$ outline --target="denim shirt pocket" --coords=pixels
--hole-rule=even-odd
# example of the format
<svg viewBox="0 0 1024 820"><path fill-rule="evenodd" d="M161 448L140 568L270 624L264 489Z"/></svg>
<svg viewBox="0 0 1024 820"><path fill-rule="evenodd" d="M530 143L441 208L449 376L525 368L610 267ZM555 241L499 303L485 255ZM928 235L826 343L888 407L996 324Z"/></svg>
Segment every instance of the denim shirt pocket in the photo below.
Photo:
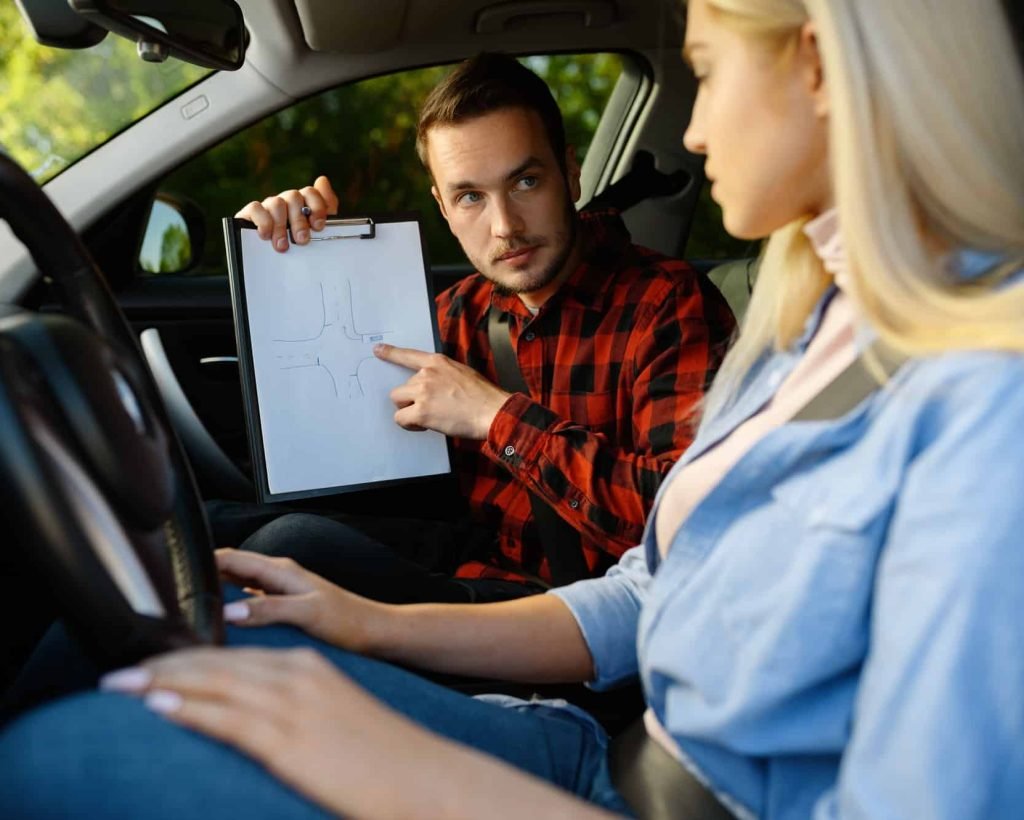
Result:
<svg viewBox="0 0 1024 820"><path fill-rule="evenodd" d="M894 495L883 479L867 470L853 468L847 473L842 464L834 464L782 480L771 489L773 501L793 514L802 529L812 530L821 529L855 533L866 531L884 514Z"/></svg>
<svg viewBox="0 0 1024 820"><path fill-rule="evenodd" d="M855 486L839 465L834 464L782 480L772 491L766 515L775 534L773 555L761 564L758 588L736 597L722 614L730 638L746 649L763 653L763 671L790 681L830 675L862 656L866 644L868 616L875 565L891 508L892 493L876 477Z"/></svg>

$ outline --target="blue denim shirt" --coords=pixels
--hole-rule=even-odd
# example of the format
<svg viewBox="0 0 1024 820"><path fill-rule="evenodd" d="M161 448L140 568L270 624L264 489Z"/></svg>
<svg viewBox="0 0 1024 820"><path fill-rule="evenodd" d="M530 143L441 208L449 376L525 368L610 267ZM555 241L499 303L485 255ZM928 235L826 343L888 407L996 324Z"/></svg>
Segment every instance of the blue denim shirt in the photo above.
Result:
<svg viewBox="0 0 1024 820"><path fill-rule="evenodd" d="M1024 400L1024 356L990 352L959 352L908 361L883 389L837 420L788 423L765 436L730 470L680 527L663 562L653 538L656 503L643 541L604 577L554 591L573 611L593 656L597 688L611 687L640 675L650 706L701 776L740 814L769 818L819 817L980 818L1019 816L1024 810ZM793 349L761 359L733 404L705 421L681 464L692 461L762 407L799 359L820 321L821 305Z"/></svg>

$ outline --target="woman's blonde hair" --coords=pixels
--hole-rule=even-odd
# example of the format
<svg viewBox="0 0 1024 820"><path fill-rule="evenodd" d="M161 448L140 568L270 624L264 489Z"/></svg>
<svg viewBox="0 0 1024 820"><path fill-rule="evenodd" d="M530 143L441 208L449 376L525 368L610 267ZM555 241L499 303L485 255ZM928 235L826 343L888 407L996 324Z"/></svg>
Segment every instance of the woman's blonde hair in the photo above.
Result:
<svg viewBox="0 0 1024 820"><path fill-rule="evenodd" d="M1024 266L1024 74L1007 17L998 0L705 0L721 22L752 36L794 43L804 22L813 21L829 96L831 181L850 273L850 288L865 318L886 344L904 354L917 355L970 347L1024 351L1024 287L1003 285L1007 277ZM772 347L783 348L794 342L829 281L803 232L806 217L775 232L764 245L759 274L738 341L724 363L706 404L711 413L728 401L759 356ZM977 280L965 281L943 261L960 248L996 253L1003 261Z"/></svg>

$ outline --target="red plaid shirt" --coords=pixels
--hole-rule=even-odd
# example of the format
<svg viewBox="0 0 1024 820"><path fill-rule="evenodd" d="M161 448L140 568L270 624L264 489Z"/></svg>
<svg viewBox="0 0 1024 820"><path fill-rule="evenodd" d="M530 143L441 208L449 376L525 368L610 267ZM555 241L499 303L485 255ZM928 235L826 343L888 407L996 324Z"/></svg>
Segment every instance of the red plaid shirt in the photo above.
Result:
<svg viewBox="0 0 1024 820"><path fill-rule="evenodd" d="M474 516L496 532L501 555L486 563L474 561L459 568L458 577L518 577L510 565L550 582L551 576L531 510L528 489L542 497L580 533L584 556L591 571L599 572L640 541L644 523L662 479L692 440L691 413L717 368L735 326L731 311L714 286L684 263L632 244L624 224L615 212L580 213L585 260L534 316L516 296L497 295L486 278L475 273L441 294L437 301L440 331L445 355L467 364L497 384L498 378L488 339L488 315L492 303L509 314L510 339L530 394L513 393L494 419L486 441L453 440L456 470Z"/></svg>

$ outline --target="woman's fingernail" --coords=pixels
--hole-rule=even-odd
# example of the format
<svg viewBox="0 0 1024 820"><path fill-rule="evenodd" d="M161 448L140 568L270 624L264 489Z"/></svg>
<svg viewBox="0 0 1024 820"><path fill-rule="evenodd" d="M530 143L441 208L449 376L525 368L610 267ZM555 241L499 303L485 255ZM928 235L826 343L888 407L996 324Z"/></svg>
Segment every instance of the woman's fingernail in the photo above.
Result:
<svg viewBox="0 0 1024 820"><path fill-rule="evenodd" d="M99 682L99 688L104 691L125 692L129 693L141 691L147 687L152 681L152 674L149 670L139 667L128 667L104 675Z"/></svg>
<svg viewBox="0 0 1024 820"><path fill-rule="evenodd" d="M178 711L181 707L183 703L183 698L178 693L167 690L154 690L146 695L144 699L145 706L151 710L160 714L171 714Z"/></svg>
<svg viewBox="0 0 1024 820"><path fill-rule="evenodd" d="M276 241L275 245L278 250L286 250L288 247L288 241L286 237L282 237L277 240Z"/></svg>
<svg viewBox="0 0 1024 820"><path fill-rule="evenodd" d="M304 229L299 231L295 234L295 238L297 242L302 243L308 240L309 236L309 232Z"/></svg>
<svg viewBox="0 0 1024 820"><path fill-rule="evenodd" d="M315 230L322 230L326 224L324 219L315 219L312 224Z"/></svg>
<svg viewBox="0 0 1024 820"><path fill-rule="evenodd" d="M245 602L238 601L226 604L223 611L224 619L229 622L240 622L248 619L251 613L249 605Z"/></svg>

